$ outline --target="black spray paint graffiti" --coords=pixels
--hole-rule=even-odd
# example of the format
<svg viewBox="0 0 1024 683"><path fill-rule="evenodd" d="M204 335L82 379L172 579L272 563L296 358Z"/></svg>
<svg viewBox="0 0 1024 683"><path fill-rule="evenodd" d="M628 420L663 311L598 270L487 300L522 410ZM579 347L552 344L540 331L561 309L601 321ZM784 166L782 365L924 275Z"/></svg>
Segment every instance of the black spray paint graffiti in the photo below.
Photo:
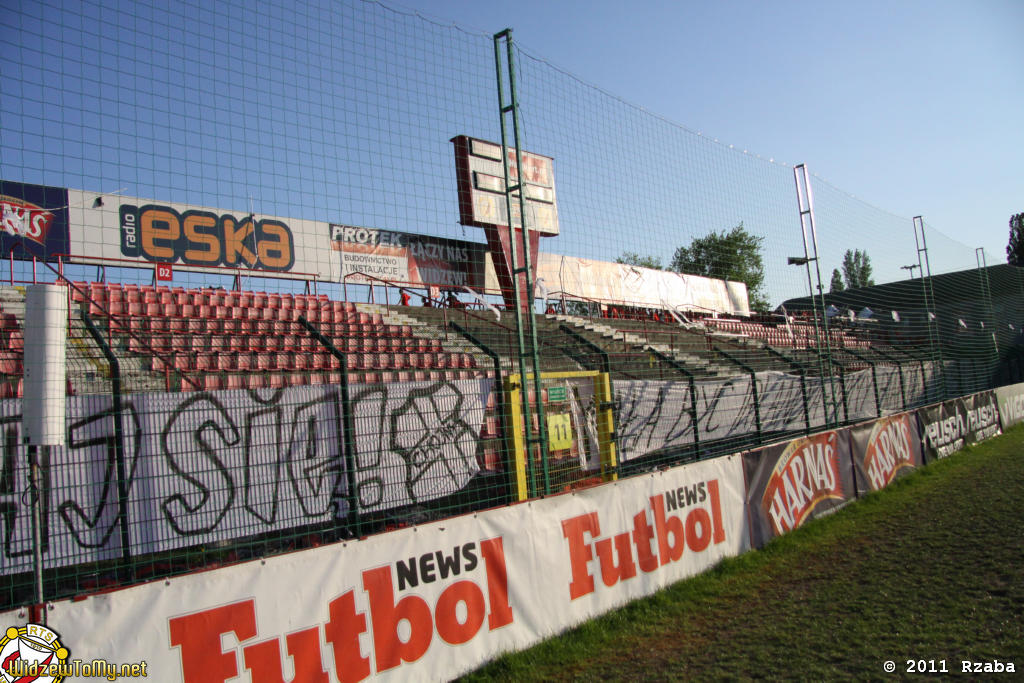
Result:
<svg viewBox="0 0 1024 683"><path fill-rule="evenodd" d="M38 450L43 490L51 493L41 499L42 518L48 521L41 530L40 544L44 554L76 553L78 549L86 549L86 559L106 559L120 555L120 541L111 542L121 517L118 494L113 412L109 400L90 400L85 408L93 412L82 418L69 418L65 446ZM21 414L13 413L0 418L3 455L0 477L0 516L3 520L3 552L1 565L3 573L28 570L32 553L31 506L34 496L29 483L29 449L22 441ZM129 401L122 408L122 427L125 438L126 478L129 484L136 473L141 433L138 416L134 406ZM15 404L8 401L4 406L6 413Z"/></svg>
<svg viewBox="0 0 1024 683"><path fill-rule="evenodd" d="M167 522L179 536L193 536L213 533L232 509L240 490L243 509L258 522L247 522L254 527L273 527L278 521L283 479L289 487L301 512L290 516L293 525L323 518L332 510L338 510L343 490L339 393L332 391L298 405L284 404L285 390L247 392L248 404L243 412L224 406L225 394L203 393L189 398L175 408L160 434L160 455L180 481L171 483L175 492L163 498L160 507Z"/></svg>
<svg viewBox="0 0 1024 683"><path fill-rule="evenodd" d="M812 428L823 426L825 413L821 381L810 377L802 387L800 377L776 372L757 374L758 415L755 411L754 398L750 376L736 376L726 380L695 383L696 409L700 440L707 441L738 437L755 433L758 417L764 433L804 429L809 421ZM617 408L617 429L624 459L636 458L663 448L693 444L694 434L689 386L684 382L620 382L615 383ZM805 390L807 405L806 414L804 406Z"/></svg>
<svg viewBox="0 0 1024 683"><path fill-rule="evenodd" d="M694 443L694 428L691 412L692 404L688 382L616 382L617 426L623 459L635 458L665 447L677 447ZM699 382L695 386L698 425L701 440L716 440L754 433L756 423L750 377L738 376L723 381ZM786 382L769 375L758 377L762 429L788 429L803 427L803 403L798 377Z"/></svg>
<svg viewBox="0 0 1024 683"><path fill-rule="evenodd" d="M67 452L72 461L86 463L95 448L105 453L103 461L92 461L92 465L102 468L101 482L97 498L92 501L87 500L96 487L62 487L58 484L58 490L67 494L74 493L82 498L64 500L57 505L59 513L78 545L88 548L99 548L107 545L112 534L120 520L121 512L118 497L114 413L112 408L71 423L68 427ZM136 474L142 432L137 413L130 402L122 405L122 430L125 437L124 450L126 486L129 490Z"/></svg>
<svg viewBox="0 0 1024 683"><path fill-rule="evenodd" d="M336 521L347 515L349 500L344 456L342 406L337 386L186 394L139 394L123 407L122 419L131 553L135 555ZM353 400L359 504L364 511L389 509L455 493L477 472L475 449L491 380L380 385L366 389ZM50 567L121 557L120 510L114 442L115 428L108 396L69 397L67 446L52 448L43 467L45 496L43 500L45 562ZM0 406L0 531L2 538L1 574L30 570L32 542L27 450L21 439L20 401L1 401Z"/></svg>
<svg viewBox="0 0 1024 683"><path fill-rule="evenodd" d="M401 504L414 504L455 492L464 486L478 468L475 456L477 439L483 419L483 404L492 382L467 380L456 382L444 380L427 385L382 385L364 390L355 397L357 491L360 508L366 511L383 509Z"/></svg>
<svg viewBox="0 0 1024 683"><path fill-rule="evenodd" d="M898 372L894 367L878 366L874 377L869 369L848 374L841 380L837 376L830 384L816 377L808 377L803 388L799 377L775 372L757 373L757 384L761 427L765 433L805 429L808 421L812 429L823 427L826 415L843 417L844 395L847 420L854 421L876 416L875 380L877 376L879 398L883 412L890 413L903 409ZM618 381L615 385L617 428L623 460L636 458L663 448L684 446L694 442L689 386L686 382ZM699 382L695 384L698 426L701 440L725 439L754 433L756 428L753 395L749 376L737 376L724 381ZM927 382L922 375L920 366L903 367L905 389L908 404L925 402L939 377L932 371ZM806 391L807 413L804 412L804 391Z"/></svg>

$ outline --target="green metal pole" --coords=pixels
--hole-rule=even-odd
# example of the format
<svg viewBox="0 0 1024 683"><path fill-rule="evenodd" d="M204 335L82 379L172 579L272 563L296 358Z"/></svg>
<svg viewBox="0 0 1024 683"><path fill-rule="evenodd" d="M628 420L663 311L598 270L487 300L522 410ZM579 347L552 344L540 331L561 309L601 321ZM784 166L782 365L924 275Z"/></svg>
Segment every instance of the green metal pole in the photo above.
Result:
<svg viewBox="0 0 1024 683"><path fill-rule="evenodd" d="M131 563L129 516L129 496L124 448L122 386L120 367L119 361L87 312L83 310L82 315L86 328L105 356L110 367L112 398L112 407L114 422L114 448L119 506L119 525L122 561L126 564L125 569L133 574Z"/></svg>
<svg viewBox="0 0 1024 683"><path fill-rule="evenodd" d="M874 391L874 396L876 404L876 410L878 418L882 416L882 412L878 388L877 374L876 372L875 363L859 353L849 348L845 349L845 351L850 354L868 364L871 368Z"/></svg>
<svg viewBox="0 0 1024 683"><path fill-rule="evenodd" d="M525 197L525 192L522 186L522 149L519 123L513 48L510 28L494 35L494 46L499 103L503 172L504 170L506 213L508 218L509 240L512 250L512 279L517 331L520 374L523 390L521 400L523 407L526 446L528 451L533 443L539 444L545 495L550 493L550 475L548 463L548 437L543 405L540 365L537 349L536 326L532 318L532 304L533 285ZM519 183L511 186L508 162L508 140L505 117L509 112L512 116L513 139ZM512 193L518 191L524 267L519 268L512 207ZM533 378L536 411L538 418L538 438L533 437L529 395L526 387L530 373ZM510 103L505 105L502 74L500 43L505 40L508 69ZM524 331L525 320L524 312L529 314L529 349ZM519 281L520 274L524 277L525 292L520 292ZM530 298L523 302L523 294ZM527 453L528 460L533 454Z"/></svg>
<svg viewBox="0 0 1024 683"><path fill-rule="evenodd" d="M713 347L714 350L727 360L738 366L750 375L752 385L751 389L755 418L755 426L757 438L757 442L761 443L763 439L762 424L760 412L759 399L756 378L756 373L753 368L734 357L728 353L717 347Z"/></svg>
<svg viewBox="0 0 1024 683"><path fill-rule="evenodd" d="M356 470L357 466L354 417L350 397L346 354L340 350L303 316L299 314L298 322L324 347L336 358L340 361L342 417L343 425L343 457L345 461L349 508L347 518L347 525L357 536L361 535L361 519L357 489Z"/></svg>
<svg viewBox="0 0 1024 683"><path fill-rule="evenodd" d="M495 375L496 408L503 428L507 428L507 417L505 407L500 355L456 322L449 320L449 326L490 357L493 363ZM505 463L507 494L507 502L510 504L516 501L515 462L514 454L506 450L506 459Z"/></svg>
<svg viewBox="0 0 1024 683"><path fill-rule="evenodd" d="M699 424L697 412L697 397L695 385L695 379L693 373L688 370L674 359L651 347L645 349L654 354L666 363L681 373L687 378L690 397L690 406L689 410L692 424L693 424L694 446L694 455L697 460L700 456L700 443Z"/></svg>

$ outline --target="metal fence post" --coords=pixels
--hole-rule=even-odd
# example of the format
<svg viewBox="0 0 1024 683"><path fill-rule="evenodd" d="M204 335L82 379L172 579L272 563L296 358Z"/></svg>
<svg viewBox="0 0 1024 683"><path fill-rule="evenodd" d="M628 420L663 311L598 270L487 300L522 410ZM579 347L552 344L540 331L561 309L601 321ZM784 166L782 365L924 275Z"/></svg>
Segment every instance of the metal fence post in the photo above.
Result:
<svg viewBox="0 0 1024 683"><path fill-rule="evenodd" d="M347 518L347 527L357 535L361 535L361 519L356 478L355 426L350 397L346 354L341 351L302 315L296 319L315 339L340 361L341 392L343 431L343 455L346 466L346 481L348 490L349 508Z"/></svg>
<svg viewBox="0 0 1024 683"><path fill-rule="evenodd" d="M875 363L856 351L847 347L846 352L866 363L870 366L872 376L877 416L882 417L882 410L880 401Z"/></svg>
<svg viewBox="0 0 1024 683"><path fill-rule="evenodd" d="M751 389L755 420L755 428L758 444L763 441L762 423L760 414L759 395L756 382L756 373L753 368L732 356L728 353L717 347L712 349L726 359L739 367L749 374L752 382Z"/></svg>
<svg viewBox="0 0 1024 683"><path fill-rule="evenodd" d="M124 452L122 385L119 361L94 323L89 313L83 310L81 315L88 331L103 353L110 366L112 398L112 407L114 422L114 447L119 507L118 511L120 532L120 540L122 548L122 560L125 564L125 569L132 573L128 511L129 507L129 495Z"/></svg>
<svg viewBox="0 0 1024 683"><path fill-rule="evenodd" d="M504 429L508 429L503 387L503 377L501 369L501 360L500 355L455 321L449 321L448 325L492 359L495 375L495 383L496 409L500 417L500 422ZM516 490L515 454L506 450L506 474L507 496L509 503L515 502L518 498Z"/></svg>

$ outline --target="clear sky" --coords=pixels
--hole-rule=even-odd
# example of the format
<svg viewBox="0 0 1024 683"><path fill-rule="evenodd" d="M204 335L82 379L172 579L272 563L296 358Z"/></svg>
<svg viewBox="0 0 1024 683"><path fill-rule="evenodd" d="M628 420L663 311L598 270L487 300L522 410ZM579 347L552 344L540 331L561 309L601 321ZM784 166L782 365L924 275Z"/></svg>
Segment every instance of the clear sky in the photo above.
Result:
<svg viewBox="0 0 1024 683"><path fill-rule="evenodd" d="M1009 216L1024 209L1024 0L962 2L701 2L390 0L222 0L211 4L186 0L0 0L6 12L0 26L0 179L110 193L234 212L355 225L478 241L484 234L460 224L451 138L457 134L499 140L492 34L510 26L521 53L517 66L525 149L554 158L561 234L542 243L547 253L610 261L630 251L670 261L675 249L700 236L740 224L761 239L769 299L774 303L807 292L803 272L785 265L802 247L791 166L804 162L813 174L823 281L850 249L869 252L878 283L903 278L918 259L909 218L921 214L927 223L933 273L975 268L975 247L985 247L989 265L1005 262Z"/></svg>
<svg viewBox="0 0 1024 683"><path fill-rule="evenodd" d="M474 30L494 32L510 26L518 46L589 83L691 129L765 157L791 164L805 163L812 172L870 204L907 218L921 214L930 225L972 247L985 247L990 264L1005 262L1009 216L1024 209L1024 3L1019 0L802 2L619 0L482 2L478 0L405 0L386 4L413 9L438 20Z"/></svg>

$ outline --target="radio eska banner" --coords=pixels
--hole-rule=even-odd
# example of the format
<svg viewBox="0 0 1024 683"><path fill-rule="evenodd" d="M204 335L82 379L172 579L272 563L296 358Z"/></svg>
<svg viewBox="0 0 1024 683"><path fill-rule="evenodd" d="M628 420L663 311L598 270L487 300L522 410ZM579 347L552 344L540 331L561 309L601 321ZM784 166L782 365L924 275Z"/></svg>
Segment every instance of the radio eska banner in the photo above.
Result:
<svg viewBox="0 0 1024 683"><path fill-rule="evenodd" d="M52 604L47 620L76 658L145 662L161 681L275 683L285 680L448 680L510 650L521 649L618 606L700 572L749 548L740 457L733 455L589 489L409 528L353 542L342 543ZM14 611L1 615L6 626L24 622L25 617Z"/></svg>
<svg viewBox="0 0 1024 683"><path fill-rule="evenodd" d="M917 419L915 413L901 413L852 427L849 431L858 492L879 490L886 487L896 478L923 464L921 442L917 426Z"/></svg>
<svg viewBox="0 0 1024 683"><path fill-rule="evenodd" d="M945 457L962 449L964 446L974 444L1001 433L999 424L1000 414L996 399L997 394L992 391L985 391L976 394L943 402L939 404L922 408L917 410L922 445L924 456L929 460Z"/></svg>
<svg viewBox="0 0 1024 683"><path fill-rule="evenodd" d="M1013 425L1024 420L1024 383L996 388L994 392L998 403L1000 422L1004 431Z"/></svg>
<svg viewBox="0 0 1024 683"><path fill-rule="evenodd" d="M837 509L855 497L854 481L850 461L849 439L845 429L823 433L751 451L743 454L747 485L746 503L750 520L751 542L754 547L761 548L774 537L801 526L806 521Z"/></svg>
<svg viewBox="0 0 1024 683"><path fill-rule="evenodd" d="M18 259L33 259L52 260L58 255L65 255L69 252L68 189L26 183L0 180L0 254Z"/></svg>
<svg viewBox="0 0 1024 683"><path fill-rule="evenodd" d="M276 277L339 281L346 273L363 272L383 280L482 289L485 284L485 245L372 228L358 228L333 223L252 213L249 208L218 208L118 195L0 181L0 242L5 254L13 250L15 258L51 258L60 253L74 263L135 262L138 267L168 263L181 270L242 269Z"/></svg>

